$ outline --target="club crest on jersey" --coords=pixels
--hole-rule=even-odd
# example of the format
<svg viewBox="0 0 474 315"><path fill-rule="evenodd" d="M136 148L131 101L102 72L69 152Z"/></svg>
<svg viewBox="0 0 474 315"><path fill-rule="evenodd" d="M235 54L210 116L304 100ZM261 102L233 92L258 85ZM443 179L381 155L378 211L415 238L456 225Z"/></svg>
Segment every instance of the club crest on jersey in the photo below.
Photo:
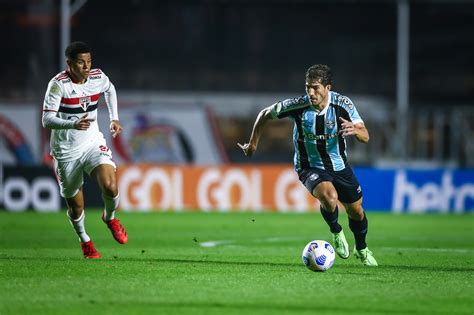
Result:
<svg viewBox="0 0 474 315"><path fill-rule="evenodd" d="M91 101L91 97L81 97L79 100L79 104L83 109L85 112L87 109L87 108L89 105Z"/></svg>
<svg viewBox="0 0 474 315"><path fill-rule="evenodd" d="M334 121L330 119L326 119L325 122L326 127L330 129L334 128L335 124L335 122Z"/></svg>

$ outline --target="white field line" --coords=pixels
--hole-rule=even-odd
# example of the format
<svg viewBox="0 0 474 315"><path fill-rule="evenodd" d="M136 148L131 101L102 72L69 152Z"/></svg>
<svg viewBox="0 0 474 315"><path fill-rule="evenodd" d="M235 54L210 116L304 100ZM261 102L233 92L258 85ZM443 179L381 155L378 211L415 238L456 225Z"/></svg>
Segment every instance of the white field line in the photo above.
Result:
<svg viewBox="0 0 474 315"><path fill-rule="evenodd" d="M284 241L293 240L297 240L302 239L301 237L293 236L291 237L271 237L259 239L252 240L251 242L258 243L270 243ZM209 241L201 242L198 244L202 247L209 247L224 246L228 246L232 245L236 243L236 240L215 240L213 241Z"/></svg>
<svg viewBox="0 0 474 315"><path fill-rule="evenodd" d="M217 240L215 241L211 241L201 242L198 244L202 247L214 247L222 245L229 245L235 242L231 240Z"/></svg>
<svg viewBox="0 0 474 315"><path fill-rule="evenodd" d="M302 237L300 236L289 236L287 237L270 237L266 238L258 239L253 240L253 242L258 243L269 243L285 241L294 240L302 240Z"/></svg>

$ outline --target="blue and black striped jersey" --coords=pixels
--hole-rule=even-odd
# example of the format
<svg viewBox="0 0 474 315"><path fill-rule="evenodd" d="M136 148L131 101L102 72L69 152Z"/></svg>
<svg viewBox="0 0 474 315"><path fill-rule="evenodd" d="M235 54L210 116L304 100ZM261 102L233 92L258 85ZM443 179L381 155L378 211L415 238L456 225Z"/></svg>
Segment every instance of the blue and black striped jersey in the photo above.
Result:
<svg viewBox="0 0 474 315"><path fill-rule="evenodd" d="M337 132L341 129L341 122L339 116L354 123L354 124L363 122L359 114L352 101L347 97L331 91L328 100L328 105L321 111L314 108L311 104L308 95L297 98L287 99L276 103L272 105L272 118L277 119L288 117L294 121L293 137L293 141L295 149L294 162L295 168L298 172L304 169L313 167L323 169L330 171L339 171L345 169L348 165L346 153L346 142L344 137Z"/></svg>

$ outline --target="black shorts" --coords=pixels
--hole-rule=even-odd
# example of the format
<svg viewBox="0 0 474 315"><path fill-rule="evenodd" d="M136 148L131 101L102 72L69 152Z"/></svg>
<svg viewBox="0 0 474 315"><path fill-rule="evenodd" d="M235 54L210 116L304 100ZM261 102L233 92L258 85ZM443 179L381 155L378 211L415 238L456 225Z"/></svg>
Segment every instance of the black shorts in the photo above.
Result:
<svg viewBox="0 0 474 315"><path fill-rule="evenodd" d="M338 194L338 199L344 203L352 203L358 200L362 197L362 191L360 185L351 168L347 166L343 171L328 171L316 168L312 168L304 169L298 173L300 181L302 182L311 194L316 186L323 181L330 181L334 186Z"/></svg>

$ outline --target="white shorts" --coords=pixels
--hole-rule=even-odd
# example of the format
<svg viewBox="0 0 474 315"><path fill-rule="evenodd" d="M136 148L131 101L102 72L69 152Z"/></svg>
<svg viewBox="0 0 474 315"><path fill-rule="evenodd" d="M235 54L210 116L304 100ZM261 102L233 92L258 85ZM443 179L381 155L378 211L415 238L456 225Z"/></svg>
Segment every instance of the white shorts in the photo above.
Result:
<svg viewBox="0 0 474 315"><path fill-rule="evenodd" d="M84 172L90 175L93 170L98 166L104 164L108 164L116 168L116 166L112 158L112 152L106 145L105 139L101 138L95 144L85 151L83 153L82 157L76 160L64 162L54 160L54 168L60 188L60 193L63 198L73 198L79 191L83 184L83 174Z"/></svg>

